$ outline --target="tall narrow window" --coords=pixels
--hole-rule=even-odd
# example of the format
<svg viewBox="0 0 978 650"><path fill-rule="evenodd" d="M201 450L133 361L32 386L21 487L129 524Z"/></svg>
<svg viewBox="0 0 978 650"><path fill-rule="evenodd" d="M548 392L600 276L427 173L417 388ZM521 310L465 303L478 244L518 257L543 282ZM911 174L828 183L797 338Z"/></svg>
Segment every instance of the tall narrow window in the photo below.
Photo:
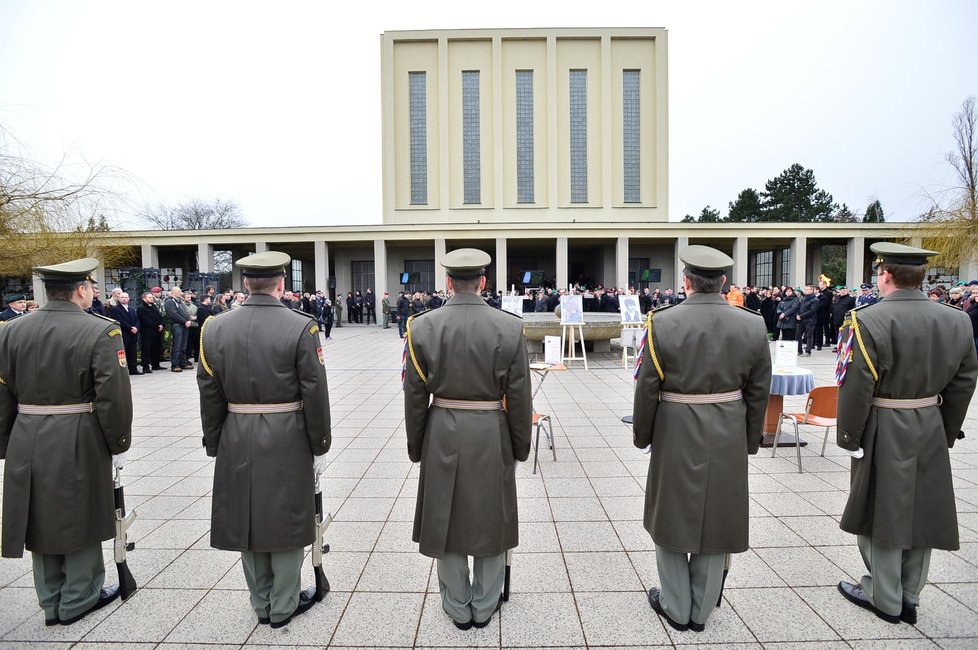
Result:
<svg viewBox="0 0 978 650"><path fill-rule="evenodd" d="M303 292L303 271L302 260L297 259L293 259L291 266L292 292Z"/></svg>
<svg viewBox="0 0 978 650"><path fill-rule="evenodd" d="M517 203L534 203L534 129L533 96L533 70L516 70L516 130L517 162Z"/></svg>
<svg viewBox="0 0 978 650"><path fill-rule="evenodd" d="M409 122L411 205L427 205L427 135L426 112L426 72L409 72Z"/></svg>
<svg viewBox="0 0 978 650"><path fill-rule="evenodd" d="M640 70L623 70L623 168L624 202L629 203L641 203L640 192L640 161L641 157L640 136Z"/></svg>
<svg viewBox="0 0 978 650"><path fill-rule="evenodd" d="M587 70L569 70L570 164L571 203L587 203L587 192Z"/></svg>
<svg viewBox="0 0 978 650"><path fill-rule="evenodd" d="M462 71L463 107L463 203L468 204L481 204L481 167L480 144L480 71Z"/></svg>

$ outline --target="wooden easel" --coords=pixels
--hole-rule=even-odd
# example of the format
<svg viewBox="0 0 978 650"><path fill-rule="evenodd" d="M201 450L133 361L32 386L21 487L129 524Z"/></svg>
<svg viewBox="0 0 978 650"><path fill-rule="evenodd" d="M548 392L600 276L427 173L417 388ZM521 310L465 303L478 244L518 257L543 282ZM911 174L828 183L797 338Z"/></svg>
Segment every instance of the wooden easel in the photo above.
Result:
<svg viewBox="0 0 978 650"><path fill-rule="evenodd" d="M561 340L562 362L566 362L576 360L583 360L585 366L585 370L589 370L587 360L582 325L575 325L563 324ZM580 346L580 356L577 355L577 346L578 342ZM566 340L567 346L563 345Z"/></svg>

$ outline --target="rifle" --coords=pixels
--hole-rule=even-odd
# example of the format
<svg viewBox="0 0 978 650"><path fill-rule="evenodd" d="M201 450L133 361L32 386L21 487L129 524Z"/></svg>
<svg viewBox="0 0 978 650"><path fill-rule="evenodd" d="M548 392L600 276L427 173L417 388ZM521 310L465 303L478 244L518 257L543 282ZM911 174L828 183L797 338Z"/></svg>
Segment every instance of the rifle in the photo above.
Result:
<svg viewBox="0 0 978 650"><path fill-rule="evenodd" d="M724 567L720 591L717 602L717 607L721 607L723 589L732 563L732 555L728 553L725 557Z"/></svg>
<svg viewBox="0 0 978 650"><path fill-rule="evenodd" d="M124 489L121 482L121 469L115 468L114 483L115 526L114 557L117 567L119 578L119 591L122 601L127 599L137 590L137 584L127 565L127 552L135 549L135 543L127 541L127 532L136 518L135 511L126 514L124 495Z"/></svg>
<svg viewBox="0 0 978 650"><path fill-rule="evenodd" d="M506 551L506 560L504 584L504 588L500 600L508 602L510 594L510 587L511 569L513 553L512 548Z"/></svg>
<svg viewBox="0 0 978 650"><path fill-rule="evenodd" d="M314 570L316 591L315 598L317 602L321 601L330 590L330 586L322 567L323 554L328 553L330 549L328 544L324 544L324 534L326 529L330 524L332 520L331 514L324 519L323 515L322 492L318 474L315 478L315 524L316 538L312 547L311 557Z"/></svg>

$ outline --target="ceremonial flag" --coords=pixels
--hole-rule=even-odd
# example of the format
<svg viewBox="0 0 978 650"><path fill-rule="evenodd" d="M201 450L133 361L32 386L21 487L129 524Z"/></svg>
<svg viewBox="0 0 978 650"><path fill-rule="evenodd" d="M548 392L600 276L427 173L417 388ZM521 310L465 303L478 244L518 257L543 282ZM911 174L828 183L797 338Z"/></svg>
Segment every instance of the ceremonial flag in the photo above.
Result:
<svg viewBox="0 0 978 650"><path fill-rule="evenodd" d="M850 327L847 339L843 343L843 331L840 330L837 346L837 360L835 372L835 378L837 385L842 385L845 377L848 364L852 361L852 348L853 344L854 328Z"/></svg>
<svg viewBox="0 0 978 650"><path fill-rule="evenodd" d="M402 365L401 374L402 390L406 376L406 363L408 352L408 340L406 336L404 340L404 345L402 353Z"/></svg>
<svg viewBox="0 0 978 650"><path fill-rule="evenodd" d="M641 365L644 358L644 350L646 343L648 330L647 327L642 330L643 332L637 348L636 357L633 373L633 379L637 381L639 374Z"/></svg>

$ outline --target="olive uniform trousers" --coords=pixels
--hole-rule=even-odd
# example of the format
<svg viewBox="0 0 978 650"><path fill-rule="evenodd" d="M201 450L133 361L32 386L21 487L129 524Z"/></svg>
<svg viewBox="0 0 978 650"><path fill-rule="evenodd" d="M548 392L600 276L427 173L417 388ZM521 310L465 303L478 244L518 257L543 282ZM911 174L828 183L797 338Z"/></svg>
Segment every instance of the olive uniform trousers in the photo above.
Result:
<svg viewBox="0 0 978 650"><path fill-rule="evenodd" d="M293 614L299 603L299 593L301 589L301 567L305 549L301 549L273 552L262 552L242 551L242 564L253 607L259 618L267 618L276 623L286 619Z"/></svg>
<svg viewBox="0 0 978 650"><path fill-rule="evenodd" d="M468 556L454 553L445 553L442 557L437 559L437 566L440 590L444 609L456 622L463 623L474 621L481 623L491 618L500 598L505 576L506 553L495 556L473 558L472 581L470 583Z"/></svg>
<svg viewBox="0 0 978 650"><path fill-rule="evenodd" d="M660 582L660 603L670 618L677 623L685 624L691 621L700 624L705 624L716 605L721 593L726 554L688 554L671 551L655 544L658 575Z"/></svg>
<svg viewBox="0 0 978 650"><path fill-rule="evenodd" d="M911 606L917 606L919 602L919 595L926 583L932 549L898 549L875 544L869 536L857 535L857 543L865 565L870 574L862 577L860 584L865 595L876 608L888 614L900 615L904 603Z"/></svg>
<svg viewBox="0 0 978 650"><path fill-rule="evenodd" d="M77 551L61 555L55 555L32 552L34 582L39 603L47 619L70 619L90 609L97 601L104 583L105 573L101 544L94 544Z"/></svg>

